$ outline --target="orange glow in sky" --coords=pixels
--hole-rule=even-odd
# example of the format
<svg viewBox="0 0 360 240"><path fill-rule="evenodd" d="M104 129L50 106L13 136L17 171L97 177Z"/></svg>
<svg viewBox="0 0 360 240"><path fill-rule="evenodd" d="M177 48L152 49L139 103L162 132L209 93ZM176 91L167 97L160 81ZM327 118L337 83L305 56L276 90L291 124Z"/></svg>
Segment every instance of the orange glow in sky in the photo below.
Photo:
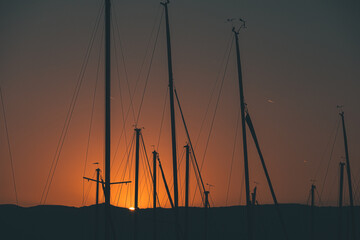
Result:
<svg viewBox="0 0 360 240"><path fill-rule="evenodd" d="M325 8L321 3L309 1L280 1L277 5L266 0L256 1L186 0L173 2L169 5L173 61L174 83L180 99L206 189L210 191L210 205L216 206L245 204L245 192L241 126L238 122L239 94L234 46L228 56L232 37L231 26L225 20L232 17L242 17L248 21L247 29L239 34L245 98L278 200L282 203L306 203L313 179L325 205L337 203L338 165L344 156L341 127L337 130L339 117L336 105L344 105L350 155L356 201L360 200L360 120L359 104L360 20L357 3L343 3L328 1ZM21 0L0 3L0 84L2 88L15 174L19 205L26 206L38 205L42 196L46 196L46 204L80 206L96 204L96 184L82 177L96 178L96 168L101 168L101 176L104 180L104 79L103 15L96 33L75 105L63 144L59 143L87 48L101 5L100 0L58 1L41 1L37 3ZM112 59L111 126L111 182L132 181L128 184L111 185L111 204L131 209L134 205L135 152L134 127L141 128L146 150L140 149L139 208L152 207L152 151L158 151L172 197L173 190L171 139L165 30L162 22L151 66L150 62L155 40L162 9L158 0L119 1L113 0ZM0 198L0 204L16 203L3 112L0 116ZM256 149L248 132L250 183L251 191L256 185L259 203L273 203ZM180 206L185 204L185 151L183 147L188 142L179 110L176 109L179 197ZM190 202L192 206L202 206L193 165L190 169ZM161 207L170 207L159 167L157 173L158 201ZM104 201L103 193L100 185L100 202ZM51 181L50 190L45 188L46 181ZM54 165L56 169L53 175L48 173Z"/></svg>

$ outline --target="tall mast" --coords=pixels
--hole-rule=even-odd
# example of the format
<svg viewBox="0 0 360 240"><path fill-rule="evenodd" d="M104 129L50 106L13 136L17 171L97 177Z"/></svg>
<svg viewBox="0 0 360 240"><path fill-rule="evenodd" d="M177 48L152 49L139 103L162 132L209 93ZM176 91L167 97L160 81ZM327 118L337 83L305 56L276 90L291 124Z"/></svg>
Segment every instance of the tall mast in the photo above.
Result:
<svg viewBox="0 0 360 240"><path fill-rule="evenodd" d="M348 181L349 194L350 206L350 210L352 226L352 231L353 239L355 240L356 238L355 233L356 235L355 226L355 222L353 197L352 185L351 178L350 164L349 159L348 148L346 131L344 117L344 113L342 110L340 114L342 120L342 124L344 141L345 152L346 162L346 166Z"/></svg>
<svg viewBox="0 0 360 240"><path fill-rule="evenodd" d="M186 150L186 155L185 174L185 228L185 239L188 240L189 238L188 226L189 226L189 186L189 165L190 151L189 144L185 145L187 146L184 146Z"/></svg>
<svg viewBox="0 0 360 240"><path fill-rule="evenodd" d="M339 209L339 217L338 234L338 239L341 240L343 236L342 229L342 214L343 196L343 185L344 167L345 163L341 162L340 163L340 173L339 190L339 201L338 205Z"/></svg>
<svg viewBox="0 0 360 240"><path fill-rule="evenodd" d="M105 203L108 207L110 204L110 59L110 4L110 0L105 0Z"/></svg>
<svg viewBox="0 0 360 240"><path fill-rule="evenodd" d="M135 210L139 209L138 208L138 190L139 180L138 182L139 176L139 140L141 132L141 129L136 128L135 130L136 136L136 143L135 160L135 201L134 199L135 206Z"/></svg>
<svg viewBox="0 0 360 240"><path fill-rule="evenodd" d="M157 206L156 205L156 200L157 192L156 190L157 186L156 178L157 174L156 170L157 164L156 165L157 157L157 153L154 149L153 154L153 239L156 240L157 238L156 234L157 232L157 221L156 210Z"/></svg>
<svg viewBox="0 0 360 240"><path fill-rule="evenodd" d="M104 193L105 197L105 240L108 240L110 237L110 181L110 143L111 140L110 135L110 82L111 84L110 77L111 74L110 69L111 64L110 45L110 31L111 7L110 0L105 0L105 189Z"/></svg>
<svg viewBox="0 0 360 240"><path fill-rule="evenodd" d="M141 132L141 129L136 128L135 130L136 138L136 143L135 162L135 198L134 202L135 204L134 209L135 207L134 220L134 240L137 240L138 238L138 215L138 198L139 174L139 140Z"/></svg>
<svg viewBox="0 0 360 240"><path fill-rule="evenodd" d="M170 38L170 29L169 25L168 8L169 0L165 1L167 2L161 3L164 7L165 11L166 27L167 47L168 65L169 84L170 106L171 124L172 144L173 166L173 173L174 195L174 207L178 209L178 190L177 169L177 165L176 142L176 134L175 121L174 98L173 76L172 67L171 45Z"/></svg>
<svg viewBox="0 0 360 240"><path fill-rule="evenodd" d="M310 229L310 238L311 240L314 239L314 214L315 198L315 191L316 187L313 183L311 186L311 208Z"/></svg>
<svg viewBox="0 0 360 240"><path fill-rule="evenodd" d="M246 137L245 118L245 105L243 89L242 76L241 63L240 58L239 41L238 36L239 32L234 30L236 29L234 27L233 30L232 30L234 34L236 46L236 57L237 61L238 77L239 82L240 100L241 116L242 132L243 142L244 164L245 177L246 195L247 222L248 234L248 239L251 240L253 239L252 234L252 228L251 205L250 195L249 176L248 164L247 145Z"/></svg>

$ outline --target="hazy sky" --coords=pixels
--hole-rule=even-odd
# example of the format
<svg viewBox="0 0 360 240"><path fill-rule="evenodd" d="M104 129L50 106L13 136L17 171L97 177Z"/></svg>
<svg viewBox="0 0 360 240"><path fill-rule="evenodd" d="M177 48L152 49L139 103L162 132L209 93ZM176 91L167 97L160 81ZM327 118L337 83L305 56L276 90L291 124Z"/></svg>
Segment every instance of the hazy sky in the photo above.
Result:
<svg viewBox="0 0 360 240"><path fill-rule="evenodd" d="M202 0L174 0L169 4L173 59L174 80L193 142L199 139L196 149L197 160L202 163L222 78L224 80L202 170L204 182L215 186L210 188L213 204L217 206L244 204L242 143L240 126L234 143L239 102L236 66L233 44L226 72L223 59L227 54L232 37L231 26L225 19L241 17L247 21L247 28L240 33L241 56L245 97L279 202L306 203L312 179L325 204L336 204L338 191L338 166L344 155L341 127L336 134L339 119L337 105L344 105L356 204L360 201L360 129L359 93L360 87L360 3L354 0L278 1ZM103 1L99 0L31 0L0 1L0 83L3 94L14 166L19 205L26 206L39 204L85 55L88 43ZM135 120L141 100L157 30L163 9L157 0L112 0L113 13L112 130L113 181L131 180L134 174L133 155L126 153L130 148ZM46 203L82 206L83 188L86 192L91 184L82 180L86 156L85 176L93 176L96 167L93 162L103 163L103 41L103 15L93 45L79 94ZM162 20L138 126L145 127L142 131L149 156L158 142L164 103L168 84L164 24ZM3 114L0 117L0 204L15 203L15 198ZM270 193L257 155L252 142L248 138L251 190L257 183L260 203L271 203ZM169 103L167 99L158 151L169 183L171 182L172 165L170 144ZM112 189L112 204L130 207L133 201L133 185L127 185L117 201L118 186ZM183 150L186 140L180 117L177 110L177 135L179 160L183 158ZM141 175L140 207L147 207L150 186ZM134 110L126 114L130 103L129 92L135 91L133 102ZM184 160L180 167L181 190L184 185ZM94 204L94 185L85 204ZM159 184L161 206L165 206L163 185ZM95 85L96 89L92 126L89 133ZM230 170L233 154L234 158L228 198L227 193ZM193 195L195 180L192 174L191 191ZM202 126L202 122L209 104L209 111ZM124 168L126 160L132 172ZM333 159L329 162L333 143ZM115 157L119 137L121 141ZM200 205L197 197L193 205Z"/></svg>

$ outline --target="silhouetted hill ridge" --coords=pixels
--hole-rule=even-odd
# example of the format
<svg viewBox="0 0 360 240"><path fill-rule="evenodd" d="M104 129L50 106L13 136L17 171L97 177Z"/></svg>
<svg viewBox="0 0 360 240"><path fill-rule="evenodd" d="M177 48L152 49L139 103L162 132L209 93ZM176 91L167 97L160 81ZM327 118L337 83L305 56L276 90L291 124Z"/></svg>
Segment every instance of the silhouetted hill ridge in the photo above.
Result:
<svg viewBox="0 0 360 240"><path fill-rule="evenodd" d="M0 223L1 229L0 233L1 239L60 239L74 240L85 239L94 239L96 222L95 218L97 209L95 205L82 207L73 207L57 205L42 205L30 207L22 207L14 205L0 205ZM207 234L209 240L216 239L246 239L246 208L242 206L233 206L229 207L215 207L207 210L208 221ZM111 206L111 213L113 228L116 239L133 239L134 226L133 222L135 214L138 214L138 239L152 239L153 223L153 209L140 209L135 212L122 208ZM253 208L254 239L284 239L284 234L274 205L260 205ZM298 204L281 204L280 207L290 239L310 239L310 206ZM314 207L314 238L319 239L338 239L339 208L333 207ZM175 239L174 216L172 209L157 208L157 221L158 239ZM205 227L205 209L192 206L189 210L189 225L190 239L204 239ZM101 239L103 239L104 223L104 204L99 206L99 228ZM343 211L343 223L344 235L348 230L347 219L349 208L345 207ZM179 220L182 230L184 226L185 208L179 207ZM355 207L355 217L359 220L360 207Z"/></svg>

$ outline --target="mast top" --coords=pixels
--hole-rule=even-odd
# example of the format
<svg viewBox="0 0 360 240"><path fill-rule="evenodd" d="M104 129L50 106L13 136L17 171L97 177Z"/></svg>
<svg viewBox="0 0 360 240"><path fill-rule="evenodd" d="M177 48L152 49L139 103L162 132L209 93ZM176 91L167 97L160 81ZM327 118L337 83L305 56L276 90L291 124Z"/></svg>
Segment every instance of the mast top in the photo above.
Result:
<svg viewBox="0 0 360 240"><path fill-rule="evenodd" d="M339 108L339 113L342 117L344 114L343 107L345 106L342 105L338 105L336 106L338 110Z"/></svg>
<svg viewBox="0 0 360 240"><path fill-rule="evenodd" d="M230 18L232 19L227 19L227 22L231 22L233 26L232 25L232 30L235 34L239 34L239 31L243 28L247 28L246 25L246 21L241 18ZM237 31L233 23L234 22L239 22L241 23L239 28Z"/></svg>
<svg viewBox="0 0 360 240"><path fill-rule="evenodd" d="M164 6L170 3L170 2L171 1L167 0L164 2L160 2L160 4L164 5Z"/></svg>

